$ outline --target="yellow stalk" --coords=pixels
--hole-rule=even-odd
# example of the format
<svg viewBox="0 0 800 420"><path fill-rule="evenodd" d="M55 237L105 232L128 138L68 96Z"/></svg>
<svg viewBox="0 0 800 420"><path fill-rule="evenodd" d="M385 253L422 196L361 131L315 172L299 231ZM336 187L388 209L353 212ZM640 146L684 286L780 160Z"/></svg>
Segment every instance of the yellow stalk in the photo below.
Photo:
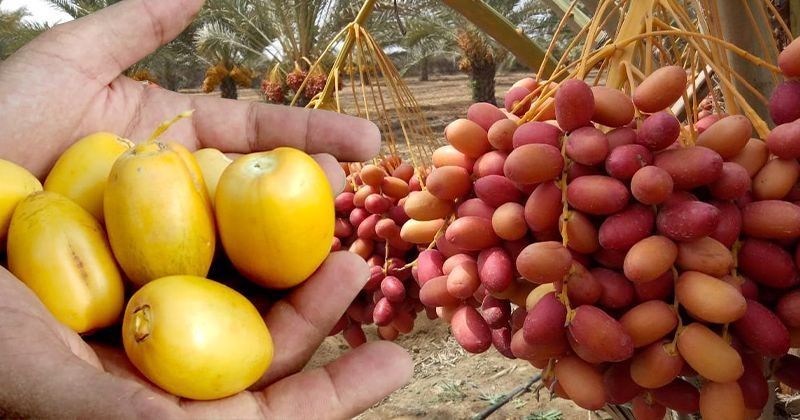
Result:
<svg viewBox="0 0 800 420"><path fill-rule="evenodd" d="M636 80L634 76L634 72L635 66L628 62L622 62L621 65L624 66L628 84L630 91L631 92L635 91L637 84ZM638 109L635 111L638 113Z"/></svg>
<svg viewBox="0 0 800 420"><path fill-rule="evenodd" d="M620 7L624 4L624 0L618 8L614 0L604 0L598 7L597 15L598 17L602 16L602 20L598 26L602 28L606 28L608 24L608 21L614 13L621 15L620 11L621 11ZM605 75L608 71L609 62L606 60L599 64L601 65L597 72L597 76L594 83L596 86L602 80L604 79ZM617 16L617 22L614 34L618 32L624 20L619 16ZM609 13L603 16L603 12L610 6L614 6ZM588 37L588 39L593 41L597 38L593 35ZM613 34L609 34L610 38Z"/></svg>
<svg viewBox="0 0 800 420"><path fill-rule="evenodd" d="M356 29L359 31L357 44L360 58L362 57L366 58L365 65L370 83L370 91L373 103L379 112L377 113L385 132L390 133L390 138L388 144L391 154L397 155L396 142L393 131L391 128L391 123L388 118L388 112L385 105L383 93L381 87L381 82L382 78L378 75L378 68L375 64L371 48L369 34L360 26ZM402 113L402 108L395 105L396 111L401 114L399 119L402 127L404 125L405 117ZM395 90L390 90L391 97L394 101L394 96ZM403 129L404 136L408 141L408 134ZM364 52L365 49L371 53ZM417 165L416 160L413 165ZM391 83L391 79L387 80ZM366 97L366 90L364 92ZM376 93L376 87L378 92Z"/></svg>
<svg viewBox="0 0 800 420"><path fill-rule="evenodd" d="M352 58L352 55L349 55L347 58L349 76L351 83L350 83L352 95L353 98L357 98L355 78L355 74L354 69L355 69L355 65ZM360 105L358 100L353 100L354 104L356 108L356 115L361 115Z"/></svg>
<svg viewBox="0 0 800 420"><path fill-rule="evenodd" d="M361 52L361 54L357 55L357 61L359 76L359 80L361 87L360 91L362 97L365 115L365 119L370 119L370 112L368 103L366 95L364 69L365 68L364 57L363 51L361 51L361 45L358 41L360 37L359 26L355 25L351 25L352 36L355 40L356 45L358 45ZM349 56L349 51L347 53ZM357 100L359 98L354 98Z"/></svg>
<svg viewBox="0 0 800 420"><path fill-rule="evenodd" d="M605 70L606 71L607 69L608 61L605 61L601 62L600 66L594 80L593 81L592 85L595 86L599 84Z"/></svg>
<svg viewBox="0 0 800 420"><path fill-rule="evenodd" d="M691 32L683 30L660 30L649 33L643 33L617 41L612 45L599 49L596 54L603 55L608 54L607 48L617 49L626 48L632 44L644 38L651 36L677 36L686 38L688 40L693 40L698 39L707 41L725 48L758 66L764 67L774 72L781 72L777 66L762 59L724 40L714 36ZM701 50L701 48L696 49Z"/></svg>
<svg viewBox="0 0 800 420"><path fill-rule="evenodd" d="M686 109L686 115L688 130L688 135L684 144L685 145L694 146L696 139L696 133L694 125L694 117L697 103L696 100L696 80L697 68L693 59L690 68L690 78L689 85L691 89L691 101L685 89L683 93L682 99L686 105L691 108ZM698 54L696 51L695 53L696 57Z"/></svg>
<svg viewBox="0 0 800 420"><path fill-rule="evenodd" d="M553 76L557 72L563 68L564 62L568 60L568 57L571 52L578 44L582 38L585 32L590 28L584 27L572 40L565 50L564 54L562 56L557 63L555 67L555 72L550 76L549 80L557 80L558 78ZM540 68L539 78L541 79L542 72ZM555 37L553 41L555 43Z"/></svg>
<svg viewBox="0 0 800 420"><path fill-rule="evenodd" d="M721 112L722 107L718 100L717 95L713 95L713 85L710 72L709 65L703 68L704 79L708 90L711 95L713 106L714 111L717 113Z"/></svg>
<svg viewBox="0 0 800 420"><path fill-rule="evenodd" d="M652 67L653 65L652 60L652 56L653 38L649 37L645 39L644 57L645 61L644 66L644 73L649 75L652 71ZM645 28L645 32L653 32L654 17L654 13L648 13L646 16Z"/></svg>
<svg viewBox="0 0 800 420"><path fill-rule="evenodd" d="M576 4L577 0L574 0L566 11L564 15L560 21L554 33L546 51L544 56L550 57L560 34L567 21L570 17L570 15ZM546 67L546 63L550 60L543 60L540 65L537 74L537 80L541 80ZM580 30L581 34L585 29L585 27ZM575 38L579 38L577 35Z"/></svg>
<svg viewBox="0 0 800 420"><path fill-rule="evenodd" d="M325 49L315 63L311 67L309 70L309 74L315 69L321 65L322 58L329 52L332 50L334 46L338 43L339 39L349 33L350 25L348 25L337 34L331 42L327 45ZM290 104L290 106L294 106L301 93L307 84L308 78L306 78L298 89L298 91L293 99ZM333 68L340 68L341 64L338 58L334 64Z"/></svg>
<svg viewBox="0 0 800 420"><path fill-rule="evenodd" d="M586 31L581 31L581 33L586 32L587 36L581 54L579 70L579 77L583 79L588 71L584 65L585 59L590 52L593 43L597 36L600 29L600 19L593 19ZM605 6L607 8L607 2L605 2L599 6L598 13L601 13ZM575 37L574 41L581 39L582 35L579 35Z"/></svg>
<svg viewBox="0 0 800 420"><path fill-rule="evenodd" d="M720 69L717 64L711 61L709 57L704 55L703 51L697 50L709 64L717 75L722 83L722 87L726 89L731 95L731 100L725 100L729 110L733 108L738 109L737 104L741 106L743 112L751 121L754 127L761 138L766 138L770 131L768 126L753 108L748 104L746 100L735 88L732 82L720 72Z"/></svg>
<svg viewBox="0 0 800 420"><path fill-rule="evenodd" d="M350 53L353 47L355 41L353 32L353 28L364 24L364 23L371 13L375 3L375 0L365 0L356 18L348 27L348 35L345 39L341 50L334 65L334 68L340 68L341 64L343 64L344 60ZM326 83L326 85L319 100L317 107L322 107L329 103L333 91L331 83ZM332 45L329 45L326 51L329 50ZM324 56L324 52L320 57L320 58ZM320 60L316 60L318 65Z"/></svg>
<svg viewBox="0 0 800 420"><path fill-rule="evenodd" d="M420 139L428 139L432 138L429 127L425 124L421 110L405 84L397 83L401 79L399 74L388 57L384 54L382 49L368 33L362 29L365 42L372 51L374 56L378 61L378 67L389 85L391 93L390 98L395 109L399 114L400 125L410 152L413 148L409 140L415 135L409 135L409 131L413 131L413 134L420 134ZM427 145L427 142L416 142L417 153L411 153L415 167L419 167L422 160L426 164L433 150L427 150L421 145ZM427 128L427 133L417 133L416 126ZM412 120L411 116L416 117L418 124L407 124ZM381 106L385 111L383 103L383 95L379 94Z"/></svg>
<svg viewBox="0 0 800 420"><path fill-rule="evenodd" d="M655 0L638 0L629 2L629 6L621 27L617 34L617 39L626 39L642 33L644 23L647 15L652 14L655 4ZM609 65L609 73L607 78L606 85L613 88L621 88L626 80L626 76L621 64L623 62L631 62L633 57L636 44L632 43L615 52Z"/></svg>
<svg viewBox="0 0 800 420"><path fill-rule="evenodd" d="M185 111L179 114L175 117L169 120L164 122L157 127L151 135L144 143L152 143L156 141L160 135L166 131L174 124L180 120L185 118L189 118L193 115L194 111L193 109L191 110Z"/></svg>

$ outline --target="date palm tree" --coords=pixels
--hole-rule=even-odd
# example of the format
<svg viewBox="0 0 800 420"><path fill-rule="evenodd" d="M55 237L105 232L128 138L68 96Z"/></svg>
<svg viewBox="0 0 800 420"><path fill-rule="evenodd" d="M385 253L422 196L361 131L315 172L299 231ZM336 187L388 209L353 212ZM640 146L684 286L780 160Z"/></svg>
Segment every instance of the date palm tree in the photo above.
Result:
<svg viewBox="0 0 800 420"><path fill-rule="evenodd" d="M0 10L0 61L5 59L18 49L50 27L46 24L34 23L25 21L24 18L29 15L25 8L12 11L8 11ZM3 0L0 0L0 5L2 5Z"/></svg>
<svg viewBox="0 0 800 420"><path fill-rule="evenodd" d="M200 55L216 71L209 71L207 80L214 82L216 78L232 72L236 66L263 69L269 68L277 62L284 62L290 68L296 65L305 69L309 60L313 62L322 52L331 38L357 14L357 3L334 0L209 0L201 16L202 24L198 29L195 39L195 44ZM220 83L226 97L232 95L236 86L229 77L221 77Z"/></svg>
<svg viewBox="0 0 800 420"><path fill-rule="evenodd" d="M440 59L457 60L459 69L469 74L474 101L495 102L494 78L498 69L507 68L517 64L514 57L504 48L482 33L458 14L438 0L398 0L398 12L405 22L405 31L394 33L394 45L406 51L403 71L418 68L421 80L427 80L430 62ZM542 2L531 0L485 0L485 2L539 44L546 46L558 22L558 18Z"/></svg>

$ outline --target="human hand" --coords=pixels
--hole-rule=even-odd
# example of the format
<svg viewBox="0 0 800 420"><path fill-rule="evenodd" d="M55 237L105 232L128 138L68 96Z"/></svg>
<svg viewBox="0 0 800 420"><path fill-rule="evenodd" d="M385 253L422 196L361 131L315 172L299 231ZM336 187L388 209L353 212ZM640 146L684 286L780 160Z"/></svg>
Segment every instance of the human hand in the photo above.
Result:
<svg viewBox="0 0 800 420"><path fill-rule="evenodd" d="M120 349L101 343L92 343L91 347L76 334L55 320L31 291L4 269L0 268L0 376L4 384L0 391L0 412L4 417L121 418L348 418L366 409L408 381L411 371L410 358L400 347L388 342L373 342L359 347L321 368L299 372L366 281L369 273L356 255L346 252L333 253L309 280L272 306L265 318L275 344L275 358L259 386L226 399L211 401L186 401L170 395L152 385L137 372Z"/></svg>
<svg viewBox="0 0 800 420"><path fill-rule="evenodd" d="M203 0L127 0L85 18L55 27L0 65L0 123L0 158L20 163L42 179L63 150L77 139L96 131L110 131L135 141L144 139L161 121L188 109L196 110L191 120L177 123L165 136L190 148L213 147L225 152L245 153L292 145L315 155L337 192L344 186L344 175L336 160L363 161L377 154L380 136L376 127L367 121L328 112L183 95L144 85L119 75L123 70L176 35L190 22ZM183 401L153 387L137 373L120 350L101 343L87 344L82 338L55 320L32 292L9 272L0 267L0 377L5 385L0 390L0 415L43 417L292 417L348 417L365 409L408 381L412 370L409 356L397 346L386 342L365 344L322 368L299 372L369 277L365 262L350 253L334 253L309 280L272 306L265 317L276 347L274 361L260 382L249 391L220 401L205 402Z"/></svg>

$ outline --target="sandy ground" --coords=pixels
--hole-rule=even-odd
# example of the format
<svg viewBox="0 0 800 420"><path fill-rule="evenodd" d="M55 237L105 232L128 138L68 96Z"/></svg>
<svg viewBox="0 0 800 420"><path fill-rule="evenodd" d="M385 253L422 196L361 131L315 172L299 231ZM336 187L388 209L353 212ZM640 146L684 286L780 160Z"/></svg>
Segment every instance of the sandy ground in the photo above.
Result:
<svg viewBox="0 0 800 420"><path fill-rule="evenodd" d="M356 418L361 420L384 419L431 419L440 420L469 418L487 408L498 398L526 382L539 371L524 361L507 359L492 348L479 356L467 353L452 338L447 324L439 320L430 321L423 314L418 318L413 333L398 338L397 343L409 351L414 361L414 374L410 383ZM565 400L557 398L551 401L548 391L542 390L537 397L533 391L520 395L491 415L490 419L570 420L599 418ZM310 368L327 363L349 349L342 337L331 337L326 340L308 366ZM367 328L369 340L378 340L373 328ZM549 418L543 415L549 412Z"/></svg>

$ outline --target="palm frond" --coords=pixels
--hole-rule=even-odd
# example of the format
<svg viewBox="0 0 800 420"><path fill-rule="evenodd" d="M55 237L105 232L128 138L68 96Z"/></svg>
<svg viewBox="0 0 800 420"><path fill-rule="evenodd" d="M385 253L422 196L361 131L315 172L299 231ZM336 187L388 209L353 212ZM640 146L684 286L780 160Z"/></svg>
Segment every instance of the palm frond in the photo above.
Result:
<svg viewBox="0 0 800 420"><path fill-rule="evenodd" d="M122 0L46 0L50 6L67 14L76 19L95 12L116 3Z"/></svg>
<svg viewBox="0 0 800 420"><path fill-rule="evenodd" d="M4 60L12 54L46 30L49 29L49 25L40 23L30 22L23 19L30 15L24 7L13 11L4 11L0 10L0 60Z"/></svg>
<svg viewBox="0 0 800 420"><path fill-rule="evenodd" d="M88 14L72 0L47 0L50 6L55 9L65 13L76 19Z"/></svg>

